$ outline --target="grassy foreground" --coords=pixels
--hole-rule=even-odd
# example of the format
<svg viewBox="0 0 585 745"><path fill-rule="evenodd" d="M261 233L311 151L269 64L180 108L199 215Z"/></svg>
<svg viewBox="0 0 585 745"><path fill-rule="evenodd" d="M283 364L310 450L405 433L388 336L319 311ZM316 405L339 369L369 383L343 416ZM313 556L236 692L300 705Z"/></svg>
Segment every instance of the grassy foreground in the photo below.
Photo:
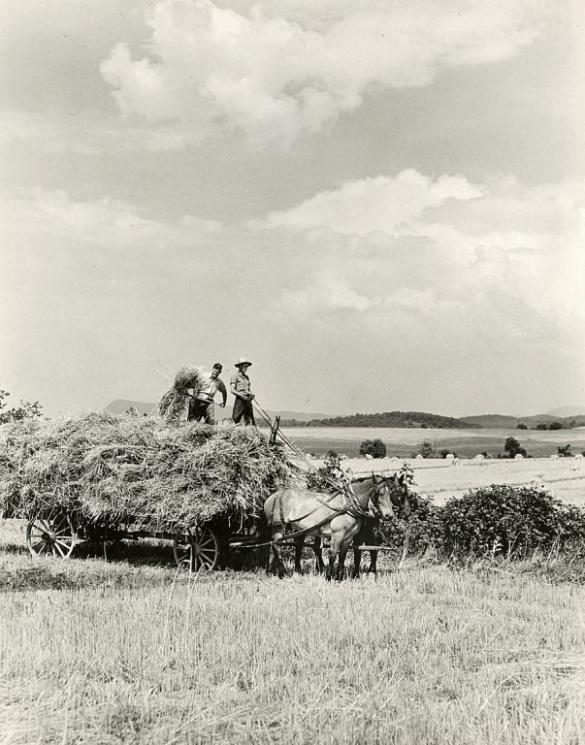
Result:
<svg viewBox="0 0 585 745"><path fill-rule="evenodd" d="M0 547L0 745L27 743L146 743L154 745L193 743L401 743L570 744L585 742L585 587L567 583L555 585L516 570L454 572L445 567L414 564L373 579L328 584L315 575L278 580L259 574L213 574L189 580L164 567L134 566L91 559L65 562L49 559L33 562L15 546Z"/></svg>

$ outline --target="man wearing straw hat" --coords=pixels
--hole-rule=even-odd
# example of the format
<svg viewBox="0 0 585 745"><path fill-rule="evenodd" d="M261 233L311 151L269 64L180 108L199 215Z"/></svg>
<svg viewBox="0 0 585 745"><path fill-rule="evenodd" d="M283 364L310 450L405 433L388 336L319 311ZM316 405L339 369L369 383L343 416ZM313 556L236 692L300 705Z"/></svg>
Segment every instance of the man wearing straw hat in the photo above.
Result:
<svg viewBox="0 0 585 745"><path fill-rule="evenodd" d="M252 363L244 357L235 362L235 366L239 371L232 376L230 384L231 393L235 396L235 400L233 410L233 421L237 424L241 422L246 425L255 425L254 415L252 402L255 397L251 390L251 384L247 372Z"/></svg>

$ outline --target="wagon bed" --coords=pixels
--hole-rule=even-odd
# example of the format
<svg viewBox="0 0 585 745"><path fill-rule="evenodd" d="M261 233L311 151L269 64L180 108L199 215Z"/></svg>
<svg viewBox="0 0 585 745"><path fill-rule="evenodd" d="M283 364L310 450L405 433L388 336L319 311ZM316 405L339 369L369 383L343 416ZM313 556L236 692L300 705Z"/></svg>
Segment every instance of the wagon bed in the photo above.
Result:
<svg viewBox="0 0 585 745"><path fill-rule="evenodd" d="M32 557L51 556L66 559L72 556L77 548L84 545L104 545L104 552L107 544L125 541L157 540L172 543L172 554L177 567L193 571L210 570L231 565L235 561L237 551L255 548L263 536L263 519L252 515L227 516L223 515L187 526L168 527L162 530L148 526L148 520L139 516L126 516L123 520L89 519L77 510L71 512L55 509L37 513L27 518L26 543Z"/></svg>

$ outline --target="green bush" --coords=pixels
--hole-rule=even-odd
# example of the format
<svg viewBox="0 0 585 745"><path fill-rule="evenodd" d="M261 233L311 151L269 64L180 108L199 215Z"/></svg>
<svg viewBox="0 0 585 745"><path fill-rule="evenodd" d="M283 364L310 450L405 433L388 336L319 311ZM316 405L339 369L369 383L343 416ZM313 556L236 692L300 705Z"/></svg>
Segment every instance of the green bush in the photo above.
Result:
<svg viewBox="0 0 585 745"><path fill-rule="evenodd" d="M577 507L565 505L545 491L540 489L505 485L494 485L472 491L463 497L450 499L443 508L443 549L446 554L459 557L470 556L503 555L522 559L537 550L550 550L555 547L562 548L569 543L585 540L585 511Z"/></svg>
<svg viewBox="0 0 585 745"><path fill-rule="evenodd" d="M386 447L381 439L375 439L373 440L365 440L360 444L359 453L362 456L370 454L374 458L384 458L386 455Z"/></svg>
<svg viewBox="0 0 585 745"><path fill-rule="evenodd" d="M517 455L527 456L527 452L525 448L521 446L520 442L514 437L510 436L505 440L504 449L510 458L513 458Z"/></svg>
<svg viewBox="0 0 585 745"><path fill-rule="evenodd" d="M407 534L408 536L408 550L410 555L423 555L429 548L441 552L443 540L443 530L442 508L434 505L431 498L419 496L411 492L410 497L411 512L408 518L397 517L387 522L381 523L378 532L381 545L389 546L395 549L393 553L398 556L402 551Z"/></svg>
<svg viewBox="0 0 585 745"><path fill-rule="evenodd" d="M424 458L432 458L436 457L436 452L434 446L432 442L428 440L424 440L423 442L418 444L417 450L412 453L411 457L415 458L417 455L421 455Z"/></svg>

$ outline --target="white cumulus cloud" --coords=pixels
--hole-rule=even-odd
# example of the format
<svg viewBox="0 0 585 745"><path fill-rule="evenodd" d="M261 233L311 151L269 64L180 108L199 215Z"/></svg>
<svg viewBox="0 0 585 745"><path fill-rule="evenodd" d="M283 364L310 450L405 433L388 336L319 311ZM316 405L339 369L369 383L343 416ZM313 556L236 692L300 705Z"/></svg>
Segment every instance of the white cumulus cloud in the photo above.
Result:
<svg viewBox="0 0 585 745"><path fill-rule="evenodd" d="M151 35L146 56L135 58L127 43L119 43L101 65L102 75L111 86L121 111L154 119L181 120L200 130L219 123L244 131L253 141L290 143L302 133L315 132L344 113L357 109L368 95L381 89L427 86L443 68L496 62L512 57L537 37L542 3L531 0L497 0L487 3L476 0L416 0L406 3L316 0L276 3L271 0L260 0L252 5L237 3L237 10L206 0L159 0L149 19Z"/></svg>
<svg viewBox="0 0 585 745"><path fill-rule="evenodd" d="M441 176L435 180L410 168L393 177L383 176L347 182L336 189L322 192L291 209L272 213L255 224L260 227L283 227L301 230L324 227L331 228L338 233L364 235L377 231L393 234L408 232L408 223L419 216L426 208L439 206L449 199L466 201L481 196L481 189L460 176Z"/></svg>

